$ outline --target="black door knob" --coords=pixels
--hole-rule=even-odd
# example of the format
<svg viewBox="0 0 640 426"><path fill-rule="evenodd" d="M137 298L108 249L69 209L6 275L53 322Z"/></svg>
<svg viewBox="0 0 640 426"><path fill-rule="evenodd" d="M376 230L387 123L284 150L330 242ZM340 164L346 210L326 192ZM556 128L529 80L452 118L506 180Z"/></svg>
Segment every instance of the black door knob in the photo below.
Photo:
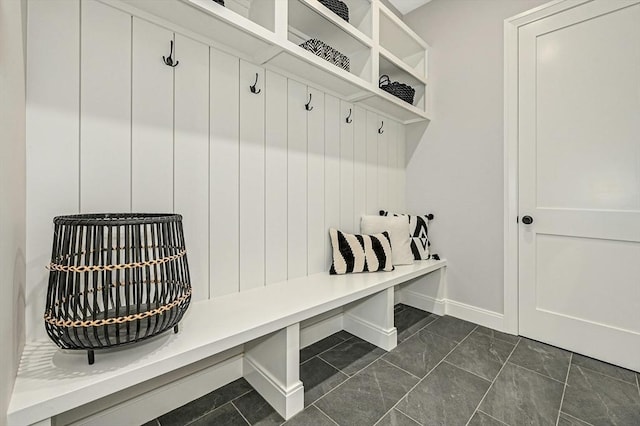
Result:
<svg viewBox="0 0 640 426"><path fill-rule="evenodd" d="M528 225L533 223L533 218L531 216L525 215L527 216L523 216L522 221L524 224Z"/></svg>

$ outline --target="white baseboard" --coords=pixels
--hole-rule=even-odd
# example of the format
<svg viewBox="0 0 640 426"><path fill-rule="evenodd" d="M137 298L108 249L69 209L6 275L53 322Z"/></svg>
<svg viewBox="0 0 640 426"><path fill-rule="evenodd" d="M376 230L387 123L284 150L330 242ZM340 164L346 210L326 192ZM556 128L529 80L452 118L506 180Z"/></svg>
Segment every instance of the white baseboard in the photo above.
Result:
<svg viewBox="0 0 640 426"><path fill-rule="evenodd" d="M142 424L207 394L237 379L242 377L242 346L231 350L205 360L209 365L203 367L202 362L197 363L153 380L135 386L128 390L56 416L54 425L91 426L112 426L118 424Z"/></svg>
<svg viewBox="0 0 640 426"><path fill-rule="evenodd" d="M445 315L447 299L438 299L414 292L408 289L403 289L395 294L398 298L399 302L412 307L438 315Z"/></svg>
<svg viewBox="0 0 640 426"><path fill-rule="evenodd" d="M327 315L323 315L313 321L307 322L302 322L300 325L300 347L304 348L342 330L343 330L343 309L339 307L339 309L328 312Z"/></svg>
<svg viewBox="0 0 640 426"><path fill-rule="evenodd" d="M446 301L446 314L458 318L500 331L504 331L504 315L481 308L448 299Z"/></svg>
<svg viewBox="0 0 640 426"><path fill-rule="evenodd" d="M361 319L345 313L343 320L344 330L364 340L388 351L396 347L397 345L397 331L395 327L388 329L384 329Z"/></svg>
<svg viewBox="0 0 640 426"><path fill-rule="evenodd" d="M279 383L267 374L263 368L251 358L245 354L243 361L243 376L256 391L286 420L304 409L304 388L302 382L298 380L294 385L286 389L282 387Z"/></svg>

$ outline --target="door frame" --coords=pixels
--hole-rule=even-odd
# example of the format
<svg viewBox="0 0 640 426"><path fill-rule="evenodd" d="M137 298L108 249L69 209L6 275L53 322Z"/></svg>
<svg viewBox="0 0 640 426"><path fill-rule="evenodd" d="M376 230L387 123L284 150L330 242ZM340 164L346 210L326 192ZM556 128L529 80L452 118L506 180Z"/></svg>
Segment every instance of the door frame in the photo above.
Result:
<svg viewBox="0 0 640 426"><path fill-rule="evenodd" d="M518 148L519 144L518 133L518 105L519 101L518 84L518 66L519 42L518 35L520 27L595 0L555 0L525 12L506 19L504 23L504 217L504 307L503 328L506 333L519 334L519 303L518 299L519 287L518 269L519 255L518 239L519 235L518 212Z"/></svg>

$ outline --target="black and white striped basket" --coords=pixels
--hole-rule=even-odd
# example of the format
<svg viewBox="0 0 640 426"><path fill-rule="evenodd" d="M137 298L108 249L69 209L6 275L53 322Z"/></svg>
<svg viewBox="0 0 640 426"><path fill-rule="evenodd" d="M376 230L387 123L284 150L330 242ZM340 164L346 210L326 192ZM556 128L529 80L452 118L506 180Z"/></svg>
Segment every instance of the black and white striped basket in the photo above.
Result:
<svg viewBox="0 0 640 426"><path fill-rule="evenodd" d="M311 39L299 45L303 48L337 66L347 71L350 71L350 61L348 57L337 50L318 39Z"/></svg>
<svg viewBox="0 0 640 426"><path fill-rule="evenodd" d="M319 0L319 2L346 21L349 22L349 10L347 5L343 2L339 0Z"/></svg>
<svg viewBox="0 0 640 426"><path fill-rule="evenodd" d="M415 93L415 89L408 85L403 83L397 82L392 82L388 75L382 75L379 80L379 87L389 93L397 97L410 104L413 104Z"/></svg>

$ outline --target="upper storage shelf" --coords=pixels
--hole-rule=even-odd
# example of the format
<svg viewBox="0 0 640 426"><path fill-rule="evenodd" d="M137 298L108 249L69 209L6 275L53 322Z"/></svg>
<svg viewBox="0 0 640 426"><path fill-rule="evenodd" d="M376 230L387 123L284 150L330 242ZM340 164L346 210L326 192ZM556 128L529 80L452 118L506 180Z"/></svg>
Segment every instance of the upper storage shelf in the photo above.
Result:
<svg viewBox="0 0 640 426"><path fill-rule="evenodd" d="M317 0L225 0L225 7L211 0L98 0L146 19L157 20L173 30L209 41L211 45L228 48L230 52L250 61L301 79L334 92L353 102L362 102L384 114L406 123L429 119L425 106L426 80L426 45L398 18L377 0L343 0L349 8L349 21L344 20ZM318 39L349 57L349 70L343 69L299 46L309 39ZM380 74L386 74L399 81L406 82L416 89L416 100L412 106L378 88Z"/></svg>

